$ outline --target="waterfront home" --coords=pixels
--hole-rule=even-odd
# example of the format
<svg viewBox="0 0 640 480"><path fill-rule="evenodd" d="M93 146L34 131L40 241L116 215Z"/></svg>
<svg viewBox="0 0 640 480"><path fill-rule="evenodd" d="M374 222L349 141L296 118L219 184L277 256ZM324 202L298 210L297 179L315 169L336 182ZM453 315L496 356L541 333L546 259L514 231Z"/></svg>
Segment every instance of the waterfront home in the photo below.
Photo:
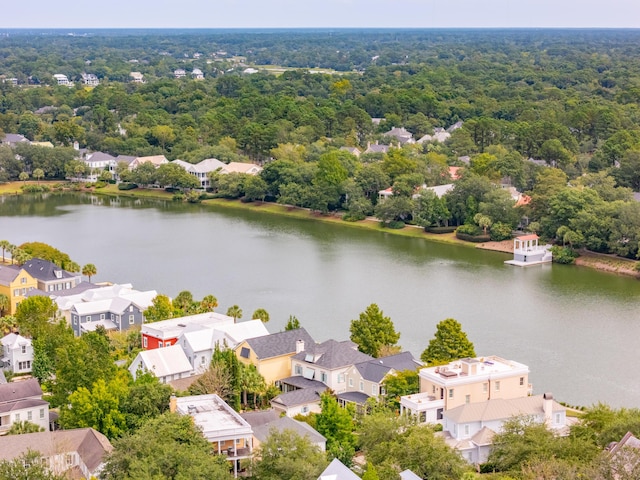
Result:
<svg viewBox="0 0 640 480"><path fill-rule="evenodd" d="M84 85L94 87L100 84L98 77L94 74L90 73L82 73L81 75L82 81Z"/></svg>
<svg viewBox="0 0 640 480"><path fill-rule="evenodd" d="M98 478L104 466L104 462L108 453L112 451L112 447L108 439L102 434L92 428L82 428L78 429L47 431L0 437L0 461L11 461L30 451L37 451L40 456L42 463L51 473L69 478Z"/></svg>
<svg viewBox="0 0 640 480"><path fill-rule="evenodd" d="M26 380L2 384L0 386L0 434L5 433L10 429L13 424L24 421L28 421L37 425L43 429L48 430L49 426L49 403L42 399L43 393L37 379L32 378Z"/></svg>
<svg viewBox="0 0 640 480"><path fill-rule="evenodd" d="M67 86L72 85L67 76L63 74L54 74L53 77L56 81L58 86L59 85L63 85Z"/></svg>
<svg viewBox="0 0 640 480"><path fill-rule="evenodd" d="M316 344L313 339L304 328L300 328L244 340L234 349L240 362L247 364L254 364L259 372L264 378L268 386L282 379L289 377L291 373L291 357L304 350L304 346Z"/></svg>
<svg viewBox="0 0 640 480"><path fill-rule="evenodd" d="M476 403L465 404L444 412L442 436L447 444L458 451L466 461L472 464L481 464L486 462L490 452L493 438L496 434L501 432L505 422L515 417L523 417L534 423L544 424L551 430L559 434L566 434L566 408L554 400L552 394L546 393L541 395L507 399L499 398Z"/></svg>
<svg viewBox="0 0 640 480"><path fill-rule="evenodd" d="M363 405L368 398L372 398L377 399L386 393L383 385L385 380L390 376L394 375L398 372L409 370L414 371L419 367L423 365L421 361L416 360L410 352L403 352L390 356L372 359L359 363L355 364L347 369L345 373L346 385L346 393L338 394L338 401L343 405L347 403L352 402ZM356 393L360 395L352 395Z"/></svg>
<svg viewBox="0 0 640 480"><path fill-rule="evenodd" d="M532 392L532 386L528 383L529 369L526 365L496 356L465 358L449 363L448 365L424 368L419 371L420 385L420 393L401 397L400 407L401 412L417 416L420 422L434 423L441 422L444 412L459 406L499 398L509 399L527 397Z"/></svg>
<svg viewBox="0 0 640 480"><path fill-rule="evenodd" d="M191 376L193 372L192 366L180 345L174 345L168 347L145 351L141 351L134 359L129 367L129 371L135 380L139 374L150 373L157 377L161 383L167 383L171 381Z"/></svg>
<svg viewBox="0 0 640 480"><path fill-rule="evenodd" d="M2 314L15 314L18 304L26 298L29 292L38 288L38 281L22 267L11 265L0 265L0 294L6 295L9 300L9 309Z"/></svg>
<svg viewBox="0 0 640 480"><path fill-rule="evenodd" d="M82 275L79 273L74 273L66 271L54 263L47 260L36 258L32 258L23 264L22 268L37 280L37 289L47 293L58 292L62 290L69 290L79 285L82 281Z"/></svg>
<svg viewBox="0 0 640 480"><path fill-rule="evenodd" d="M251 426L236 412L216 394L179 397L172 396L170 400L170 412L191 416L195 425L201 430L204 437L212 445L213 454L224 455L233 465L234 477L238 476L240 460L250 459L253 451L253 432Z"/></svg>
<svg viewBox="0 0 640 480"><path fill-rule="evenodd" d="M198 326L214 328L224 325L230 325L234 323L233 318L229 316L214 312L204 313L174 318L157 322L147 323L141 327L142 347L148 350L170 346L176 344L180 336L191 326Z"/></svg>
<svg viewBox="0 0 640 480"><path fill-rule="evenodd" d="M152 156L148 156L136 157L128 166L129 170L132 170L144 163L149 163L153 165L157 168L163 164L169 163L164 155L154 155Z"/></svg>
<svg viewBox="0 0 640 480"><path fill-rule="evenodd" d="M543 246L538 244L539 238L535 233L514 238L514 259L504 262L511 265L520 266L538 265L540 264L553 262L552 261L551 245L545 245Z"/></svg>
<svg viewBox="0 0 640 480"><path fill-rule="evenodd" d="M372 360L372 357L357 350L357 345L349 340L340 342L331 339L319 344L305 343L299 345L300 350L291 359L291 374L295 376L301 376L309 380L319 381L338 394L347 391L346 372L355 364Z"/></svg>
<svg viewBox="0 0 640 480"><path fill-rule="evenodd" d="M223 167L220 172L221 174L240 173L250 175L256 175L262 171L261 167L257 165L252 163L236 162L231 162Z"/></svg>
<svg viewBox="0 0 640 480"><path fill-rule="evenodd" d="M32 369L33 355L33 348L31 339L22 336L15 333L9 333L0 340L0 369L7 370L15 374L19 374L30 373Z"/></svg>
<svg viewBox="0 0 640 480"><path fill-rule="evenodd" d="M209 177L210 173L217 171L222 171L226 166L226 164L215 158L208 158L210 159L205 159L196 164L192 164L181 160L175 160L172 162L180 166L199 180L201 189L205 189L210 187L210 179Z"/></svg>

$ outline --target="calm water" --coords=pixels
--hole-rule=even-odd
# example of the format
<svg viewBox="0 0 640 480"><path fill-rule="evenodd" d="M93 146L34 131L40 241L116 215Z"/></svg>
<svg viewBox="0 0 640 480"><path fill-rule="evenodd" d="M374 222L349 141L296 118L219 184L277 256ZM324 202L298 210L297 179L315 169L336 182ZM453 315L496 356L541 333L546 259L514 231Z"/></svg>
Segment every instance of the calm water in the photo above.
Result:
<svg viewBox="0 0 640 480"><path fill-rule="evenodd" d="M401 335L401 346L419 356L434 333L437 322L450 316L460 321L480 355L496 354L529 364L535 393L552 391L558 399L585 406L601 400L616 406L640 406L640 281L575 267L551 266L520 268L503 265L506 255L306 221L193 205L65 194L34 197L0 197L0 238L18 244L28 241L42 241L69 253L78 264L95 263L99 272L94 281L131 282L137 289L153 289L171 296L188 289L198 298L210 293L217 295L222 313L232 304L240 305L247 319L256 308L264 308L271 314L270 331L281 330L290 314L295 314L316 340L349 338L349 322L371 303L377 303L394 322Z"/></svg>

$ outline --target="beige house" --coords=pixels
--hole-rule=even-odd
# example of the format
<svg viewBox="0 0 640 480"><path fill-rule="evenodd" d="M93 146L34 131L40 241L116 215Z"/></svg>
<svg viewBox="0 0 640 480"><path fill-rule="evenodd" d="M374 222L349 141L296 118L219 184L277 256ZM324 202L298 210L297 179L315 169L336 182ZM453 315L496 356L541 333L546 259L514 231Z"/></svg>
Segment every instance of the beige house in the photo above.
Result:
<svg viewBox="0 0 640 480"><path fill-rule="evenodd" d="M401 397L401 411L415 415L428 422L441 421L443 412L462 405L500 398L505 399L523 398L531 395L532 387L528 382L529 369L526 365L496 356L466 358L452 362L448 365L421 369L419 373L420 381L420 393Z"/></svg>
<svg viewBox="0 0 640 480"><path fill-rule="evenodd" d="M304 328L300 328L245 340L235 348L236 355L243 364L254 364L269 386L280 380L289 377L291 373L291 357L305 349L303 345L315 345L314 341Z"/></svg>

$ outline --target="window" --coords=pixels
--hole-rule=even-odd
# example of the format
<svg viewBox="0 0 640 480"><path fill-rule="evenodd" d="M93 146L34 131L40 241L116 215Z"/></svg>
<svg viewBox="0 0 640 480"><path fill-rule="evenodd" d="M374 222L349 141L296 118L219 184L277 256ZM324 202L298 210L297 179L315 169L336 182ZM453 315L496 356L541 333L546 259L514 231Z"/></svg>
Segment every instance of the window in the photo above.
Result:
<svg viewBox="0 0 640 480"><path fill-rule="evenodd" d="M471 395L467 394L466 396L465 394L465 403L469 404L471 399Z"/></svg>
<svg viewBox="0 0 640 480"><path fill-rule="evenodd" d="M364 382L362 381L359 382L359 387L360 391L364 391Z"/></svg>
<svg viewBox="0 0 640 480"><path fill-rule="evenodd" d="M39 417L40 419L44 419L45 413L45 409L43 408L42 407L39 411Z"/></svg>
<svg viewBox="0 0 640 480"><path fill-rule="evenodd" d="M380 388L380 393L381 395L385 395L386 393L386 389L383 387Z"/></svg>
<svg viewBox="0 0 640 480"><path fill-rule="evenodd" d="M349 378L348 385L349 383L349 387L353 387L353 379L351 378Z"/></svg>
<svg viewBox="0 0 640 480"><path fill-rule="evenodd" d="M524 377L520 377L519 381L519 385L522 386L524 386Z"/></svg>
<svg viewBox="0 0 640 480"><path fill-rule="evenodd" d="M328 378L326 373L325 372L321 372L320 381L326 384Z"/></svg>
<svg viewBox="0 0 640 480"><path fill-rule="evenodd" d="M470 432L470 428L468 424L465 424L464 427L464 432L465 436L469 436Z"/></svg>
<svg viewBox="0 0 640 480"><path fill-rule="evenodd" d="M372 395L377 396L378 394L377 387L378 386L374 384L373 386L372 384Z"/></svg>
<svg viewBox="0 0 640 480"><path fill-rule="evenodd" d="M143 339L143 347L146 348L147 348L148 344L148 340L146 336L144 336Z"/></svg>
<svg viewBox="0 0 640 480"><path fill-rule="evenodd" d="M500 381L496 381L495 384L495 391L500 391Z"/></svg>
<svg viewBox="0 0 640 480"><path fill-rule="evenodd" d="M242 347L241 349L240 356L243 358L250 358L250 349L246 347Z"/></svg>
<svg viewBox="0 0 640 480"><path fill-rule="evenodd" d="M27 420L30 421L32 420L32 411L28 411L27 414Z"/></svg>
<svg viewBox="0 0 640 480"><path fill-rule="evenodd" d="M21 282L22 284L26 284L27 283L27 279L28 278L25 277L21 278Z"/></svg>
<svg viewBox="0 0 640 480"><path fill-rule="evenodd" d="M134 324L135 322L135 316L133 315L129 315L129 324Z"/></svg>
<svg viewBox="0 0 640 480"><path fill-rule="evenodd" d="M339 374L338 377L337 382L339 383L343 383L345 382L345 378L344 374Z"/></svg>
<svg viewBox="0 0 640 480"><path fill-rule="evenodd" d="M302 367L299 365L295 365L295 375L302 375ZM242 357L242 352L241 355Z"/></svg>
<svg viewBox="0 0 640 480"><path fill-rule="evenodd" d="M110 320L112 320L113 322L114 318L114 314L112 313L110 313Z"/></svg>
<svg viewBox="0 0 640 480"><path fill-rule="evenodd" d="M90 316L86 316L85 319L88 323L89 322L91 321L91 316L89 315Z"/></svg>
<svg viewBox="0 0 640 480"><path fill-rule="evenodd" d="M159 340L158 345L161 349L163 347L163 343L164 342L160 341Z"/></svg>
<svg viewBox="0 0 640 480"><path fill-rule="evenodd" d="M73 459L74 461L73 454L66 454L66 461L67 465L73 465Z"/></svg>
<svg viewBox="0 0 640 480"><path fill-rule="evenodd" d="M434 385L432 385L432 394L435 394L436 392L436 386Z"/></svg>
<svg viewBox="0 0 640 480"><path fill-rule="evenodd" d="M18 369L21 370L27 370L31 368L31 361L24 361L22 362L18 362Z"/></svg>
<svg viewBox="0 0 640 480"><path fill-rule="evenodd" d="M448 396L450 399L454 398L454 389L449 389L448 392Z"/></svg>
<svg viewBox="0 0 640 480"><path fill-rule="evenodd" d="M487 393L488 391L488 383L483 383L483 393Z"/></svg>
<svg viewBox="0 0 640 480"><path fill-rule="evenodd" d="M201 365L204 365L205 364L205 360L206 360L205 356L202 356L201 359Z"/></svg>
<svg viewBox="0 0 640 480"><path fill-rule="evenodd" d="M75 314L73 317L73 321L74 325L77 325L77 320L78 318Z"/></svg>
<svg viewBox="0 0 640 480"><path fill-rule="evenodd" d="M21 352L22 354L26 354L26 345L22 345L21 348Z"/></svg>
<svg viewBox="0 0 640 480"><path fill-rule="evenodd" d="M301 410L301 413L308 413L309 411L309 407L307 406L303 406Z"/></svg>
<svg viewBox="0 0 640 480"><path fill-rule="evenodd" d="M133 307L134 309L133 305L130 305L129 310L129 312L133 312Z"/></svg>
<svg viewBox="0 0 640 480"><path fill-rule="evenodd" d="M20 289L14 289L14 296L19 296L20 292Z"/></svg>
<svg viewBox="0 0 640 480"><path fill-rule="evenodd" d="M555 416L555 422L557 425L561 423L561 415L560 413L556 413Z"/></svg>
<svg viewBox="0 0 640 480"><path fill-rule="evenodd" d="M16 415L15 413L14 420L16 422L20 422L20 415L18 412Z"/></svg>
<svg viewBox="0 0 640 480"><path fill-rule="evenodd" d="M101 320L105 320L105 314L100 314L100 318Z"/></svg>

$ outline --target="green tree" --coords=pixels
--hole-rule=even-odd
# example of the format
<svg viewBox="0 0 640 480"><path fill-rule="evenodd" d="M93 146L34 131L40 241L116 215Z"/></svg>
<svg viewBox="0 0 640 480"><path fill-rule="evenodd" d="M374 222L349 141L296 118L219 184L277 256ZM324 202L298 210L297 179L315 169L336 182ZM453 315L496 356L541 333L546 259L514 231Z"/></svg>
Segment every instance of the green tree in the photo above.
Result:
<svg viewBox="0 0 640 480"><path fill-rule="evenodd" d="M234 305L230 307L229 307L226 314L234 319L234 324L238 319L242 318L242 314L243 314L242 310L238 305Z"/></svg>
<svg viewBox="0 0 640 480"><path fill-rule="evenodd" d="M63 480L68 477L65 475L57 475L51 472L43 463L41 459L42 454L36 451L29 450L27 452L12 460L6 460L0 461L0 480Z"/></svg>
<svg viewBox="0 0 640 480"><path fill-rule="evenodd" d="M265 323L269 322L270 318L269 313L264 309L260 308L255 311L254 311L252 315L252 319L259 319L264 323Z"/></svg>
<svg viewBox="0 0 640 480"><path fill-rule="evenodd" d="M0 248L2 251L2 264L6 263L5 256L5 251L8 251L9 249L12 245L8 240L0 240Z"/></svg>
<svg viewBox="0 0 640 480"><path fill-rule="evenodd" d="M446 223L450 216L446 206L446 202L440 198L432 190L423 190L414 201L415 206L414 215L414 219L417 224L425 228L435 225L440 226Z"/></svg>
<svg viewBox="0 0 640 480"><path fill-rule="evenodd" d="M51 261L63 269L67 269L67 264L71 262L69 255L49 245L42 242L25 242L18 247L33 257Z"/></svg>
<svg viewBox="0 0 640 480"><path fill-rule="evenodd" d="M150 420L134 433L113 441L113 451L108 455L101 478L108 480L136 479L147 480L166 478L178 480L184 479L201 480L229 480L233 478L229 471L229 465L225 458L211 454L211 445L205 438L189 416L166 413Z"/></svg>
<svg viewBox="0 0 640 480"><path fill-rule="evenodd" d="M44 429L38 425L28 421L20 421L12 423L11 428L7 431L7 435L17 435L21 434L39 432L44 431Z"/></svg>
<svg viewBox="0 0 640 480"><path fill-rule="evenodd" d="M200 309L205 312L213 312L216 307L218 307L218 302L217 298L213 295L206 295L202 300L200 303Z"/></svg>
<svg viewBox="0 0 640 480"><path fill-rule="evenodd" d="M146 322L156 322L172 318L174 310L172 303L168 296L159 294L152 301L152 305L147 308L143 313Z"/></svg>
<svg viewBox="0 0 640 480"><path fill-rule="evenodd" d="M194 301L192 293L189 291L186 290L179 292L177 296L173 299L172 304L174 308L179 310L182 314L186 315L190 313L194 305Z"/></svg>
<svg viewBox="0 0 640 480"><path fill-rule="evenodd" d="M285 331L294 330L300 328L301 328L300 323L296 316L292 315L290 315L288 319L287 323L285 326Z"/></svg>
<svg viewBox="0 0 640 480"><path fill-rule="evenodd" d="M357 344L360 351L374 357L378 357L385 353L389 354L399 349L397 345L400 335L395 329L390 317L385 317L383 313L376 304L371 304L359 315L359 319L351 321L350 330L351 334L350 339Z"/></svg>
<svg viewBox="0 0 640 480"><path fill-rule="evenodd" d="M353 432L355 427L350 410L339 406L336 398L330 392L324 392L321 396L321 413L316 416L316 430L327 439L327 451L333 457L337 458L343 463L348 466L352 465L352 460L355 453L356 437Z"/></svg>
<svg viewBox="0 0 640 480"><path fill-rule="evenodd" d="M88 277L90 283L91 281L91 277L97 274L97 269L95 265L90 263L85 265L82 268L82 275L84 275Z"/></svg>
<svg viewBox="0 0 640 480"><path fill-rule="evenodd" d="M33 296L24 300L19 304L15 315L19 330L22 335L31 337L35 339L46 330L47 324L55 317L57 310L57 306L53 300L45 296Z"/></svg>
<svg viewBox="0 0 640 480"><path fill-rule="evenodd" d="M248 406L248 395L251 394L254 400L254 408L256 407L258 396L266 391L266 384L264 379L253 364L249 365L241 364L239 371L239 386L242 392L242 401L245 408Z"/></svg>
<svg viewBox="0 0 640 480"><path fill-rule="evenodd" d="M421 356L422 361L431 365L442 365L454 360L470 357L475 357L475 350L472 342L468 340L466 333L462 331L462 327L460 323L454 319L450 318L437 323L435 337L430 341L428 346L423 352Z"/></svg>
<svg viewBox="0 0 640 480"><path fill-rule="evenodd" d="M487 234L487 230L491 225L493 223L491 218L486 215L480 214L482 213L477 213L474 217L474 221L477 225L483 229L484 236L485 235Z"/></svg>
<svg viewBox="0 0 640 480"><path fill-rule="evenodd" d="M9 297L5 294L0 294L0 317L4 316L5 312L9 310L11 306L11 303Z"/></svg>
<svg viewBox="0 0 640 480"><path fill-rule="evenodd" d="M36 179L38 184L39 184L39 181L45 176L44 171L40 168L35 168L32 174L35 179Z"/></svg>
<svg viewBox="0 0 640 480"><path fill-rule="evenodd" d="M383 384L385 389L385 402L395 410L399 409L400 397L402 396L414 394L419 392L419 376L417 370L405 370L397 372L393 375L387 375L384 380Z"/></svg>
<svg viewBox="0 0 640 480"><path fill-rule="evenodd" d="M278 431L273 429L267 438L261 445L259 450L254 457L254 462L252 468L253 478L260 480L316 480L328 463L325 456L318 447L312 444L307 437L302 437L290 430Z"/></svg>
<svg viewBox="0 0 640 480"><path fill-rule="evenodd" d="M21 172L19 175L19 180L26 184L26 182L29 178L29 174L26 172Z"/></svg>

